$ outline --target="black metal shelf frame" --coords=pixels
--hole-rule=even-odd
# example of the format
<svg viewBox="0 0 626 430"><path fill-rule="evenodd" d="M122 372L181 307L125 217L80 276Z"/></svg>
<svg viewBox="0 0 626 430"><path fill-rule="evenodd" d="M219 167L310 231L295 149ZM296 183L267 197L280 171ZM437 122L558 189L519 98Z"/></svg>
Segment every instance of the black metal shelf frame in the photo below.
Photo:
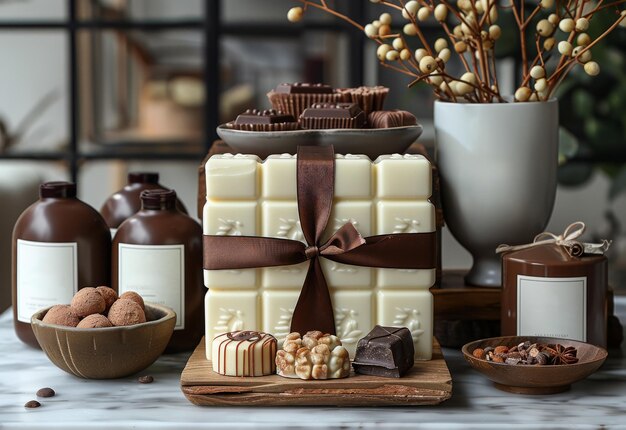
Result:
<svg viewBox="0 0 626 430"><path fill-rule="evenodd" d="M173 20L158 19L142 20L80 20L77 16L77 0L67 0L67 20L20 20L14 21L0 20L0 30L33 31L58 30L67 32L68 36L69 140L68 149L63 151L13 153L0 155L2 159L23 159L49 161L64 161L68 163L71 179L76 183L81 162L91 160L201 160L217 137L215 130L219 122L219 103L220 83L219 76L220 40L223 35L239 36L294 37L308 31L321 31L344 32L349 36L350 63L349 80L351 85L360 85L363 80L363 57L364 39L361 34L350 26L339 23L306 23L302 25L282 24L244 23L223 24L220 17L222 0L204 0L204 16L200 18L188 18ZM78 31L91 31L103 29L157 31L181 29L202 31L204 38L203 57L204 67L203 78L206 94L204 113L203 148L201 152L190 152L162 151L148 152L127 150L117 151L111 147L103 151L81 152L79 148L80 130L80 114L79 97L77 35ZM350 14L358 19L364 16L364 2L350 2Z"/></svg>

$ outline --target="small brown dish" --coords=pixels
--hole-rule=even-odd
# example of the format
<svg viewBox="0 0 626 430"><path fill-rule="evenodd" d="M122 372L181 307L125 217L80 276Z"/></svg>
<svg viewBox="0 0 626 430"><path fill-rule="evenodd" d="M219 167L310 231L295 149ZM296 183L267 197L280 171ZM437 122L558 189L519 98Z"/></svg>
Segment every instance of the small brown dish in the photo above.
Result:
<svg viewBox="0 0 626 430"><path fill-rule="evenodd" d="M494 382L495 387L504 391L520 394L554 394L569 390L572 383L582 380L596 371L604 362L607 357L607 350L587 343L572 340L546 337L520 336L511 336L509 337L498 337L479 340L465 344L462 348L463 355L470 365L489 379ZM511 347L526 341L544 344L560 344L566 347L571 346L576 348L579 361L575 364L555 365L518 365L499 363L476 358L471 353L477 348L495 347L501 345Z"/></svg>
<svg viewBox="0 0 626 430"><path fill-rule="evenodd" d="M49 308L36 312L31 319L31 325L38 342L50 360L59 368L78 377L89 379L112 379L128 376L147 368L163 353L172 335L176 320L176 314L170 308L146 303L145 307L147 322L134 325L102 328L77 328L44 323L42 320Z"/></svg>

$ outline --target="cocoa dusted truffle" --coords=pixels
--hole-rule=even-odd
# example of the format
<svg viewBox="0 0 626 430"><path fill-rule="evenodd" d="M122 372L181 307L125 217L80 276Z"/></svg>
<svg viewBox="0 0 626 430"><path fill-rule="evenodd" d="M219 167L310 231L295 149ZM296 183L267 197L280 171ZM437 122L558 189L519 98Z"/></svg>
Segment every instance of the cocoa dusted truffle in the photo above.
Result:
<svg viewBox="0 0 626 430"><path fill-rule="evenodd" d="M76 327L80 323L80 318L76 312L68 305L56 305L49 309L42 321L45 323L50 324L60 325L72 327Z"/></svg>
<svg viewBox="0 0 626 430"><path fill-rule="evenodd" d="M108 313L108 317L111 323L115 326L127 326L146 322L146 319L144 311L138 303L132 300L125 298L120 298L112 305Z"/></svg>
<svg viewBox="0 0 626 430"><path fill-rule="evenodd" d="M118 297L116 291L109 287L103 286L98 286L97 288L96 286L96 291L101 294L105 301L106 305L105 312L108 312L112 304L116 301Z"/></svg>
<svg viewBox="0 0 626 430"><path fill-rule="evenodd" d="M119 296L119 299L127 299L135 302L140 306L142 310L145 310L145 305L142 297L137 293L133 291L127 291Z"/></svg>
<svg viewBox="0 0 626 430"><path fill-rule="evenodd" d="M106 308L106 303L102 295L92 287L86 287L77 292L72 299L71 306L76 313L81 317L85 317L92 314L104 312Z"/></svg>
<svg viewBox="0 0 626 430"><path fill-rule="evenodd" d="M103 315L99 314L93 314L86 317L82 320L80 322L77 326L77 328L97 328L112 327L113 325L108 318Z"/></svg>

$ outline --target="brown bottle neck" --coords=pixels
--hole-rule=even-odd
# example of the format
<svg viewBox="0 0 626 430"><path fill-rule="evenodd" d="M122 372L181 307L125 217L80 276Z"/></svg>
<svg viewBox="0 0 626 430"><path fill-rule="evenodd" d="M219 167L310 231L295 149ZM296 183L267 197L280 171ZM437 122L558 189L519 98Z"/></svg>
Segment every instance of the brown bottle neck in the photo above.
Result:
<svg viewBox="0 0 626 430"><path fill-rule="evenodd" d="M159 178L159 174L154 172L132 172L128 174L128 184L158 184Z"/></svg>
<svg viewBox="0 0 626 430"><path fill-rule="evenodd" d="M176 205L177 201L175 190L153 189L155 190L144 190L140 196L142 203L142 210L162 210L177 211Z"/></svg>

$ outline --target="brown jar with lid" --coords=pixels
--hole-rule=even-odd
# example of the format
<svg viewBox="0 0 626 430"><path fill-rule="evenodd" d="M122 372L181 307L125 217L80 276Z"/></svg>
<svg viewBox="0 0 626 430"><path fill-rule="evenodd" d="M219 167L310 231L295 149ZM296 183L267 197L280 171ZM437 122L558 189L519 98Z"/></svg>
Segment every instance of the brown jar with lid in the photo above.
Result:
<svg viewBox="0 0 626 430"><path fill-rule="evenodd" d="M121 224L113 240L112 259L112 278L114 287L121 294L127 291L136 291L148 302L153 302L173 308L177 315L175 330L166 350L172 352L190 350L196 347L202 337L204 328L203 305L204 292L202 262L202 228L195 220L183 213L177 207L175 190L146 190L141 193L142 209Z"/></svg>
<svg viewBox="0 0 626 430"><path fill-rule="evenodd" d="M24 342L35 347L39 346L31 328L30 321L32 314L43 308L58 304L69 304L77 290L86 286L110 285L111 237L104 219L94 208L76 198L76 184L67 182L50 182L40 185L40 199L24 211L15 224L12 242L12 287L14 323L17 336Z"/></svg>
<svg viewBox="0 0 626 430"><path fill-rule="evenodd" d="M141 209L141 202L140 195L142 191L150 189L168 189L159 183L159 174L155 172L132 172L128 174L128 184L107 199L101 208L100 211L111 231L112 237L122 222L136 213ZM177 206L180 211L187 214L187 210L181 201L177 199Z"/></svg>
<svg viewBox="0 0 626 430"><path fill-rule="evenodd" d="M606 347L607 341L607 258L602 255L571 255L564 246L553 244L545 244L511 252L504 255L502 260L503 288L501 310L501 329L503 336L540 336L572 339Z"/></svg>

